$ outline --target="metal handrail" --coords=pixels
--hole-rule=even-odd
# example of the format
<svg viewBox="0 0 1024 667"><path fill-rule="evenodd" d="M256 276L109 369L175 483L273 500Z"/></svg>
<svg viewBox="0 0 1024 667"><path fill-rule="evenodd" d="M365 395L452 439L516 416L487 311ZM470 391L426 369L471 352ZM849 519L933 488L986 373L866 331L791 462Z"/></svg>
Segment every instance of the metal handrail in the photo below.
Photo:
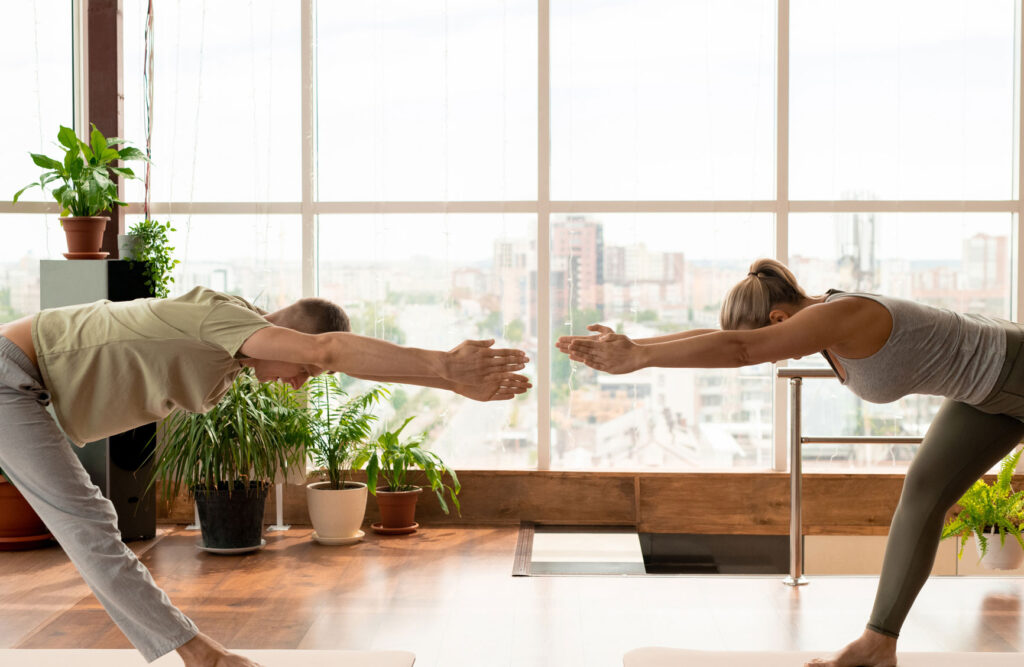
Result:
<svg viewBox="0 0 1024 667"><path fill-rule="evenodd" d="M777 377L789 379L790 389L789 409L790 413L790 469L791 489L790 544L790 573L784 580L785 585L796 586L805 585L810 582L804 577L803 566L802 519L802 444L809 443L854 444L920 444L924 438L909 436L803 436L801 429L801 399L802 379L807 378L835 378L834 373L828 369L804 369L787 367L777 369Z"/></svg>

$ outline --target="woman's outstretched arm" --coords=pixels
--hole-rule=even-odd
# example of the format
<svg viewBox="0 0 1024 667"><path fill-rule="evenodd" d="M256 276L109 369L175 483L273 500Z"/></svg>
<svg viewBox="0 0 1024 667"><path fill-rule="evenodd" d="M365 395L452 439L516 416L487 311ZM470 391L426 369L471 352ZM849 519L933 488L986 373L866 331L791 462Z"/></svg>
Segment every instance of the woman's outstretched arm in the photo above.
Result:
<svg viewBox="0 0 1024 667"><path fill-rule="evenodd" d="M659 343L641 344L600 325L593 329L599 332L597 336L575 339L565 346L570 357L595 369L615 374L627 373L646 367L679 367L730 368L800 357L815 353L856 335L857 319L854 309L841 301L806 307L779 323L752 330L713 331Z"/></svg>

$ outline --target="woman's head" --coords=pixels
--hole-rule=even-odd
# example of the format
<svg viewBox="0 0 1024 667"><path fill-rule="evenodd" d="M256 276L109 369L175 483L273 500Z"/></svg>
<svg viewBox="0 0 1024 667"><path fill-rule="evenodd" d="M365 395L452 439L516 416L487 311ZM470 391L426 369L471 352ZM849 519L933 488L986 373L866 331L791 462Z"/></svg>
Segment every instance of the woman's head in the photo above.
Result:
<svg viewBox="0 0 1024 667"><path fill-rule="evenodd" d="M760 328L771 323L770 316L771 311L782 304L799 305L808 296L799 285L791 271L784 264L772 259L763 258L757 260L750 266L748 275L731 289L723 301L720 316L721 328L727 330Z"/></svg>

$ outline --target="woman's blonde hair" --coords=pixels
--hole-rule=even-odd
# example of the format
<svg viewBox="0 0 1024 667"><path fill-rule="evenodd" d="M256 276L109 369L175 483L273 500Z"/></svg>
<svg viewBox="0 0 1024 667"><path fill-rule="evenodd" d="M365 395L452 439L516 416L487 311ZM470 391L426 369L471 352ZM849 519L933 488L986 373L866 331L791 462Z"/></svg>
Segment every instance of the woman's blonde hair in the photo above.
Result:
<svg viewBox="0 0 1024 667"><path fill-rule="evenodd" d="M796 304L807 298L792 272L782 263L772 259L763 258L757 260L750 266L748 275L733 287L726 296L721 307L720 322L722 329L727 330L759 328L770 324L769 314L773 307L783 304Z"/></svg>

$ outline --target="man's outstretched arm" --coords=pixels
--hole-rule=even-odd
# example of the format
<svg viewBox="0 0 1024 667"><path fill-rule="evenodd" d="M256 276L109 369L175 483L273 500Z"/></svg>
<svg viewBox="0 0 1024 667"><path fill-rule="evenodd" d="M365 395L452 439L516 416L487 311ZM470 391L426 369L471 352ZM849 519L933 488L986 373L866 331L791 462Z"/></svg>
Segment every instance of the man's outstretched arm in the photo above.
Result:
<svg viewBox="0 0 1024 667"><path fill-rule="evenodd" d="M458 384L479 384L495 378L500 374L522 370L528 359L523 351L512 349L493 349L493 340L481 341L466 340L448 352L403 346L351 333L304 334L287 328L272 326L257 331L244 342L239 352L251 358L313 365L323 369L358 376L421 378L440 378Z"/></svg>

